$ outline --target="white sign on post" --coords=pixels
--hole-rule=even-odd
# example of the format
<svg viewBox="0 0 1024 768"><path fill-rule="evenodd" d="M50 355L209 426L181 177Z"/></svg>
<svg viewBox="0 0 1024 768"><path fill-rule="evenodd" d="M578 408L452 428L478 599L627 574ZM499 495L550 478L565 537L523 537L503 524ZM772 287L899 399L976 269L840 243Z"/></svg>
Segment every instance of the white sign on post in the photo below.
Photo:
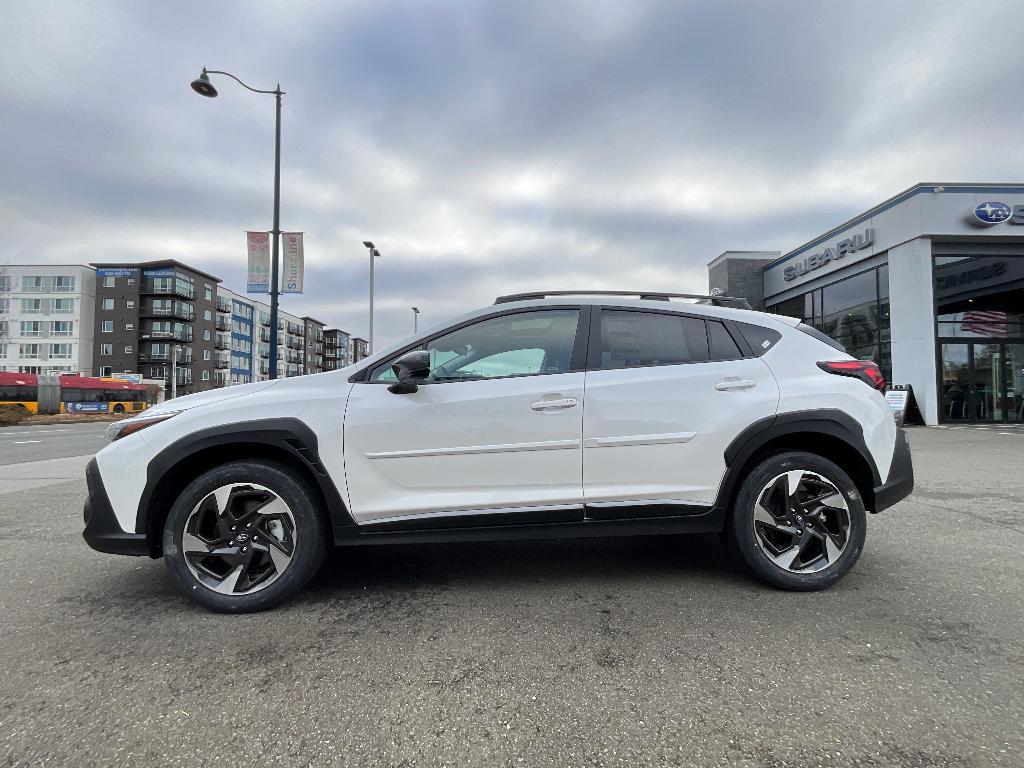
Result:
<svg viewBox="0 0 1024 768"><path fill-rule="evenodd" d="M255 232L249 231L247 235L248 261L247 293L269 293L270 287L270 235L266 232Z"/></svg>
<svg viewBox="0 0 1024 768"><path fill-rule="evenodd" d="M304 266L303 232L295 233L282 233L284 243L282 285L281 292L286 293L303 293Z"/></svg>

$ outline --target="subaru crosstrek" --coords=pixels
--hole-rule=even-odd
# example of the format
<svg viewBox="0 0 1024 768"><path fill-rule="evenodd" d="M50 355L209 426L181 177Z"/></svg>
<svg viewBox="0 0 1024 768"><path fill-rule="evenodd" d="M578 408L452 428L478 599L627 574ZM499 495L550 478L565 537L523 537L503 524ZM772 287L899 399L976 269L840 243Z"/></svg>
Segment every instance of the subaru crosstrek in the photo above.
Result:
<svg viewBox="0 0 1024 768"><path fill-rule="evenodd" d="M109 427L107 444L88 465L84 539L100 552L160 557L183 592L211 610L237 612L265 609L295 594L318 569L329 547L399 543L720 532L759 578L785 590L819 590L841 579L858 560L865 540L866 512L878 513L911 493L913 477L908 441L885 403L883 378L875 363L853 359L832 339L792 318L750 311L742 300L669 294L600 295L599 291L512 295L340 370L221 389L177 398Z"/></svg>

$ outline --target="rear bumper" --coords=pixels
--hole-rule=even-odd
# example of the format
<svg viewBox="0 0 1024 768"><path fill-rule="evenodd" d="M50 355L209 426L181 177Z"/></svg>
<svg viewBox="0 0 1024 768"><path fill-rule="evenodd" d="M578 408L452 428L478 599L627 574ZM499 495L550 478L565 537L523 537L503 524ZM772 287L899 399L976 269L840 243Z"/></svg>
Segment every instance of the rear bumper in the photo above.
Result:
<svg viewBox="0 0 1024 768"><path fill-rule="evenodd" d="M106 553L139 556L150 554L145 534L124 531L119 525L110 502L95 458L87 464L86 473L88 493L83 512L85 524L83 536L88 545L95 550Z"/></svg>
<svg viewBox="0 0 1024 768"><path fill-rule="evenodd" d="M897 429L896 445L886 482L874 489L874 507L871 511L878 513L892 506L906 497L912 492L914 485L914 479L912 462L909 443L905 430Z"/></svg>

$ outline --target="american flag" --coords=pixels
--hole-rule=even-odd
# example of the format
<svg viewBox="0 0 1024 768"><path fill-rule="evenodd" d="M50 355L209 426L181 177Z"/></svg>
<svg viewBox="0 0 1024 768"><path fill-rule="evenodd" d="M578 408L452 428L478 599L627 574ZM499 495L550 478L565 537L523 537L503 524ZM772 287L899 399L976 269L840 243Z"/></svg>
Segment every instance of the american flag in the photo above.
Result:
<svg viewBox="0 0 1024 768"><path fill-rule="evenodd" d="M970 332L985 336L1005 337L1007 333L1007 313L999 311L987 311L979 310L964 313L961 323L962 331Z"/></svg>

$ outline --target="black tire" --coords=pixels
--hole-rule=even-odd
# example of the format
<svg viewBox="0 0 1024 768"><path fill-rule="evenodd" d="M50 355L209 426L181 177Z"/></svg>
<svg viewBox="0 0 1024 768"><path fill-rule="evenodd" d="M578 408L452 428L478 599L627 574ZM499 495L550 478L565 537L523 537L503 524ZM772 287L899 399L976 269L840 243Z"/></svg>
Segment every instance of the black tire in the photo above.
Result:
<svg viewBox="0 0 1024 768"><path fill-rule="evenodd" d="M228 463L207 471L187 486L173 504L164 527L162 544L166 568L184 594L212 611L230 613L256 612L270 608L294 596L318 570L326 555L328 541L324 510L318 496L301 477L284 465L262 460L248 460ZM215 490L228 486L238 486L231 492L230 499L245 499L248 483L267 489L287 506L291 525L288 537L292 543L289 563L280 572L269 561L270 544L255 545L265 519L253 512L248 513L258 526L246 532L241 522L238 526L252 551L248 558L259 556L264 572L277 573L263 586L256 585L249 593L221 594L190 570L182 543L186 525L195 513L214 517L217 525L223 524L224 515L208 511L204 513L196 512L200 505L217 507L219 501L209 502ZM219 564L223 561L215 557L201 562ZM234 505L244 511L246 504L239 500ZM226 512L230 522L239 511ZM221 549L241 552L240 546ZM227 563L223 567L234 569L233 564Z"/></svg>
<svg viewBox="0 0 1024 768"><path fill-rule="evenodd" d="M866 533L866 512L860 493L851 478L836 464L818 455L804 452L785 452L768 457L755 466L744 479L729 516L727 535L733 546L753 572L762 580L778 588L797 591L820 590L833 585L852 569L862 552ZM810 490L783 499L783 492L771 497L771 483L786 473L799 470L811 474L796 487ZM804 508L804 502L826 493L818 480L823 480L841 493L842 501L831 496L835 503L827 508L817 503L809 506L822 508L814 515ZM758 514L762 520L768 507L792 510L788 519L772 517L777 526L757 522L759 533L755 533L755 507L759 501L764 501ZM793 550L785 548L793 542L798 552L794 560L796 571L774 561L771 556L785 562ZM824 539L832 530L832 545L843 542L837 556L829 557ZM799 546L801 539L809 542L806 546L808 564L804 565L804 555ZM848 521L844 537L842 526L844 520ZM786 480L779 480L783 488L788 487ZM794 530L801 535L782 532Z"/></svg>

